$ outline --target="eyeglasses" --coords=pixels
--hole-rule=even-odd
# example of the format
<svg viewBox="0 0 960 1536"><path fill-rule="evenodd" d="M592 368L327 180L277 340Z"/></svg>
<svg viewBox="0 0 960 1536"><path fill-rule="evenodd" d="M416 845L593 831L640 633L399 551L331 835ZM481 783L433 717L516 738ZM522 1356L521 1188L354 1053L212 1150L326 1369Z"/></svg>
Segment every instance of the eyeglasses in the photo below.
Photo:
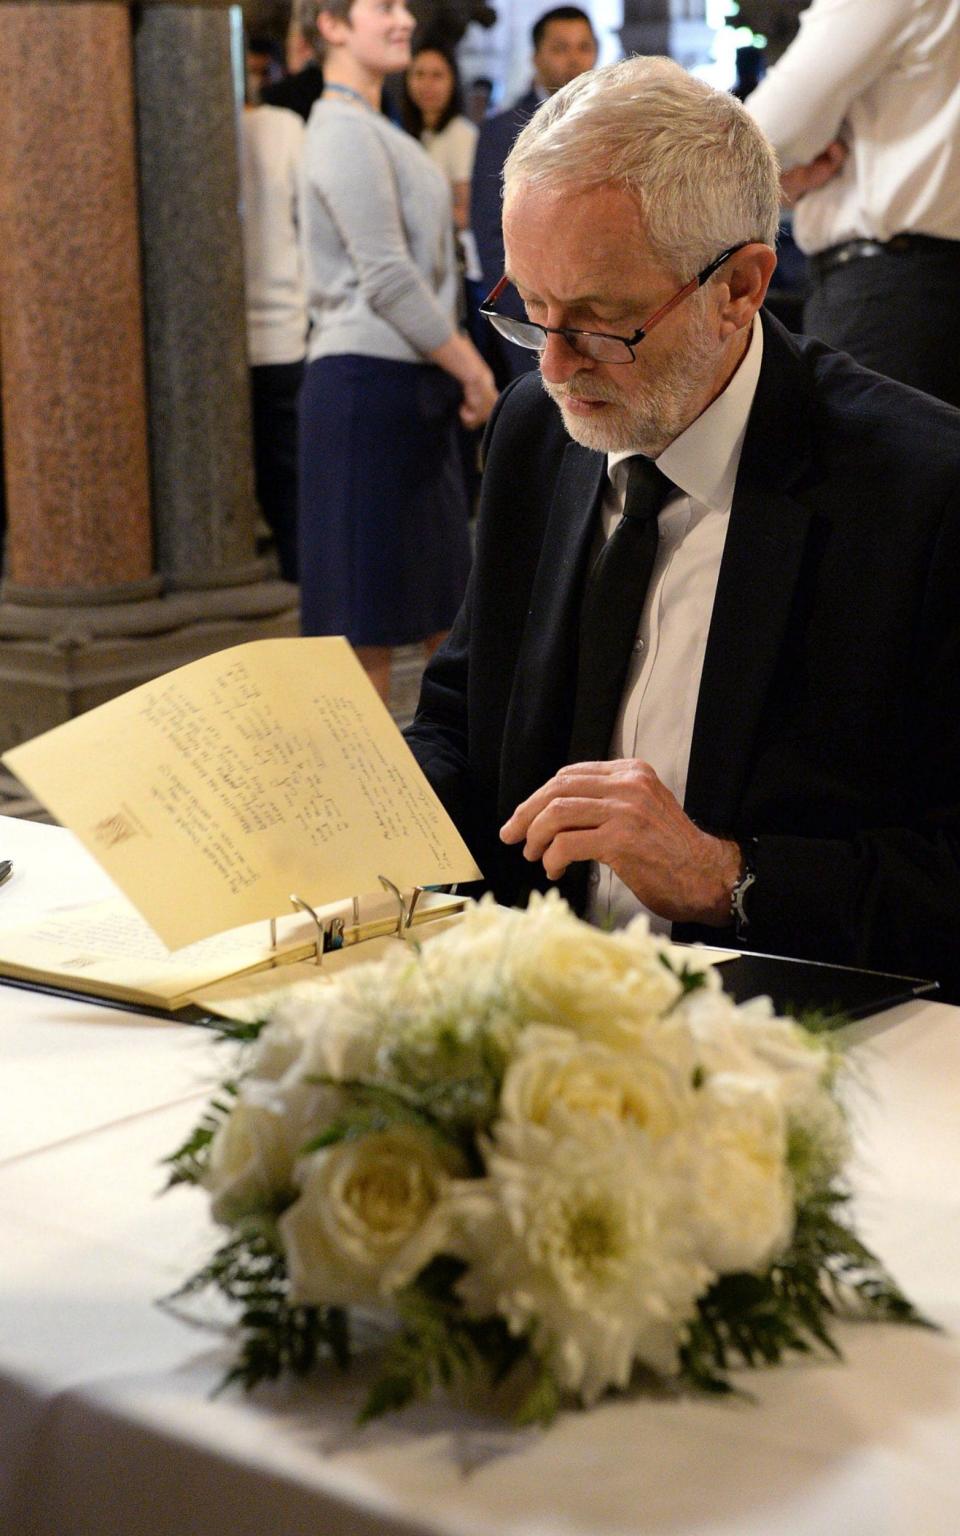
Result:
<svg viewBox="0 0 960 1536"><path fill-rule="evenodd" d="M680 289L629 337L595 331L545 326L496 313L490 306L496 303L510 282L505 273L480 307L480 311L506 339L525 349L543 353L550 334L560 335L574 352L600 362L614 364L629 364L636 360L635 348L663 318L681 302L705 283L727 259L752 242L743 241L725 250Z"/></svg>

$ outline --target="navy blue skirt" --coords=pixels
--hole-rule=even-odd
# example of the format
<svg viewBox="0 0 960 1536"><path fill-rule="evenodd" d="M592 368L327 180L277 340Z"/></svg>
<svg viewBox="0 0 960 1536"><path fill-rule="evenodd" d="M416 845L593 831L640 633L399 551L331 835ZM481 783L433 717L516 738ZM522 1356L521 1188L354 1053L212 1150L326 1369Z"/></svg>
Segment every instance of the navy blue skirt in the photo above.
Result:
<svg viewBox="0 0 960 1536"><path fill-rule="evenodd" d="M462 601L470 565L468 513L457 439L459 385L437 367L349 354L319 358L307 366L300 396L300 475L299 558L302 632L307 635L344 634L353 645L408 645L449 628Z"/></svg>

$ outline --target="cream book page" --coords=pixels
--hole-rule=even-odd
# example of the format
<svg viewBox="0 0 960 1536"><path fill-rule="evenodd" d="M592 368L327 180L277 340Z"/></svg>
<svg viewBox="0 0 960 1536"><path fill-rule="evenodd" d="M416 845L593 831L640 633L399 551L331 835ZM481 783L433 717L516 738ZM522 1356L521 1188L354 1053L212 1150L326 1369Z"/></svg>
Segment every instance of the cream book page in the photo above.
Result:
<svg viewBox="0 0 960 1536"><path fill-rule="evenodd" d="M24 980L41 981L117 999L156 1003L171 1010L191 1001L197 992L228 975L237 987L239 973L285 965L315 953L313 920L297 916L277 923L275 947L270 923L260 922L204 939L171 953L130 903L119 897L52 915L0 932L0 974Z"/></svg>
<svg viewBox="0 0 960 1536"><path fill-rule="evenodd" d="M7 752L2 760L61 823L72 830L171 950L210 935L289 912L292 892L315 906L378 890L381 874L401 889L477 879L479 871L345 639L304 637L250 642L181 667Z"/></svg>

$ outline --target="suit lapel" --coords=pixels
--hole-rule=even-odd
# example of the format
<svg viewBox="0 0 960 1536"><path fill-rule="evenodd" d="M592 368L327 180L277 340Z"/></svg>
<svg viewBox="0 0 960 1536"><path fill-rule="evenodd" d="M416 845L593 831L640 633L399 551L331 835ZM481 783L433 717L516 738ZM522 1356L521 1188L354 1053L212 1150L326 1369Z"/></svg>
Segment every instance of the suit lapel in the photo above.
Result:
<svg viewBox="0 0 960 1536"><path fill-rule="evenodd" d="M785 332L764 314L764 357L741 459L708 637L692 741L685 802L687 813L710 830L725 831L732 826L763 707L782 646L803 559L811 513L793 494L810 472L808 429L812 406L803 366Z"/></svg>
<svg viewBox="0 0 960 1536"><path fill-rule="evenodd" d="M605 456L569 442L565 449L546 526L506 716L501 765L501 813L505 817L564 762L570 730L576 658L579 601L606 464Z"/></svg>

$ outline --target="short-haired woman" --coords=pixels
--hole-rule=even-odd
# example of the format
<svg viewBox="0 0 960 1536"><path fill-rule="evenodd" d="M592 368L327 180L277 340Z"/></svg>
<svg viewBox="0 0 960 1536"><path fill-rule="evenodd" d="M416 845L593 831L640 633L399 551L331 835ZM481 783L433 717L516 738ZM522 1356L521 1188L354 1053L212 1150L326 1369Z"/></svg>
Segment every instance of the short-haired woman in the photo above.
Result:
<svg viewBox="0 0 960 1536"><path fill-rule="evenodd" d="M392 647L421 641L429 655L449 628L463 595L469 566L468 515L458 458L457 419L470 428L483 424L496 398L492 374L472 343L456 328L455 309L457 279L449 183L408 135L388 121L379 110L384 78L407 67L414 20L402 0L309 0L323 57L325 86L308 122L304 162L302 212L311 334L301 404L301 483L300 560L302 627L307 634L344 633L382 696L388 698Z"/></svg>

